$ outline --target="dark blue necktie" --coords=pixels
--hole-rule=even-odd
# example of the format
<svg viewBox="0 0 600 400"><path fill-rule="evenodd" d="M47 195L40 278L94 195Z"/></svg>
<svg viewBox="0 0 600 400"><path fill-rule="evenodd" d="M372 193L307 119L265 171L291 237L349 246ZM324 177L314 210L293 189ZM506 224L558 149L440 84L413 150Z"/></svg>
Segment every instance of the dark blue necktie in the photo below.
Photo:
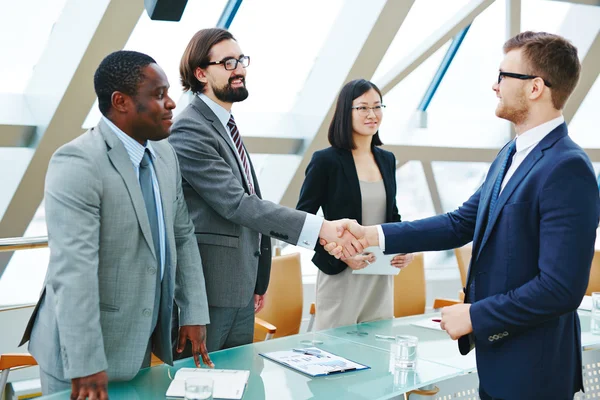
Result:
<svg viewBox="0 0 600 400"><path fill-rule="evenodd" d="M510 167L514 155L516 150L516 140L513 140L509 145L504 160L503 158L502 164L495 182L490 200L490 203L488 217L488 221L490 220L497 202L506 172Z"/></svg>

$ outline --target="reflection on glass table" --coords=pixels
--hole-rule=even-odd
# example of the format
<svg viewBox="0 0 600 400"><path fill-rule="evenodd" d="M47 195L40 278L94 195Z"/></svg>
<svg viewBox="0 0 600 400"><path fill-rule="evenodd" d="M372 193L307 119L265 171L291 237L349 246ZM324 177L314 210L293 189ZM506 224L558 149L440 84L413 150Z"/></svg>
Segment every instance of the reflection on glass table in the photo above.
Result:
<svg viewBox="0 0 600 400"><path fill-rule="evenodd" d="M441 381L461 374L461 370L426 360L419 360L416 370L412 371L401 380L395 379L390 364L393 360L389 351L320 333L295 335L211 353L211 358L216 368L227 369L250 370L250 375L243 399L290 399L309 400L340 398L354 400L388 399L403 398L403 392ZM262 357L258 353L292 349L304 346L303 342L323 342L314 346L328 352L370 366L369 370L355 371L324 377L311 378ZM142 370L131 382L109 384L110 399L164 399L167 388L178 369L184 367L193 367L193 359L187 359L176 362L174 368L164 365ZM49 399L69 399L69 392L63 392L44 398Z"/></svg>

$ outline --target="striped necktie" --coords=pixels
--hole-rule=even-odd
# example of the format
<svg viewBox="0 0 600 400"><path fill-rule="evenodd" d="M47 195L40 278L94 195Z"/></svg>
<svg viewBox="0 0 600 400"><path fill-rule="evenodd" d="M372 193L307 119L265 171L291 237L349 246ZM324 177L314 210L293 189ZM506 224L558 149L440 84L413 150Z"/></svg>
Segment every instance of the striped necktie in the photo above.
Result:
<svg viewBox="0 0 600 400"><path fill-rule="evenodd" d="M255 194L255 190L253 186L253 181L247 156L246 152L243 146L243 143L233 116L232 113L227 125L229 129L231 136L237 150L238 155L242 163L246 176L249 188L249 194Z"/></svg>

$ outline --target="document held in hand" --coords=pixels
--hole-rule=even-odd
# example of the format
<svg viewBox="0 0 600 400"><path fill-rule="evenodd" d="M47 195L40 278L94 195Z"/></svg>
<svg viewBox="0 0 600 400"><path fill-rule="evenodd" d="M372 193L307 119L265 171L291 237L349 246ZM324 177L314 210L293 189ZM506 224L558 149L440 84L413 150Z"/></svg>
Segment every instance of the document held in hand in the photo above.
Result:
<svg viewBox="0 0 600 400"><path fill-rule="evenodd" d="M386 255L382 252L381 248L377 246L373 246L365 249L362 254L368 253L372 253L376 258L375 262L362 269L352 271L353 274L380 275L398 275L400 269L392 266L391 261L397 254L392 254Z"/></svg>
<svg viewBox="0 0 600 400"><path fill-rule="evenodd" d="M241 370L210 369L190 368L181 368L176 373L166 393L166 397L185 398L185 380L194 377L207 377L212 379L214 383L213 392L213 398L218 399L242 399L245 387L248 381L250 372Z"/></svg>
<svg viewBox="0 0 600 400"><path fill-rule="evenodd" d="M278 351L266 353L261 353L260 355L275 362L289 367L297 371L312 377L323 376L365 369L369 369L370 367L349 360L335 355L314 347L301 348L283 351Z"/></svg>

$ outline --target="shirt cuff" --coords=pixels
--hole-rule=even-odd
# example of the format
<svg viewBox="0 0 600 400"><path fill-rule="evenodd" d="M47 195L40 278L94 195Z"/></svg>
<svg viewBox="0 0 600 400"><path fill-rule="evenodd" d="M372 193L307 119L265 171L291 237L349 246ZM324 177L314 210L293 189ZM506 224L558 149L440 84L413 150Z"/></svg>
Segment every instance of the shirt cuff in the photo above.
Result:
<svg viewBox="0 0 600 400"><path fill-rule="evenodd" d="M376 225L377 231L378 232L379 246L383 253L384 251L385 253L385 236L382 228L381 225Z"/></svg>
<svg viewBox="0 0 600 400"><path fill-rule="evenodd" d="M319 235L322 225L324 221L324 218L313 214L307 213L305 221L297 243L298 246L312 250L314 250L318 240L319 240Z"/></svg>

